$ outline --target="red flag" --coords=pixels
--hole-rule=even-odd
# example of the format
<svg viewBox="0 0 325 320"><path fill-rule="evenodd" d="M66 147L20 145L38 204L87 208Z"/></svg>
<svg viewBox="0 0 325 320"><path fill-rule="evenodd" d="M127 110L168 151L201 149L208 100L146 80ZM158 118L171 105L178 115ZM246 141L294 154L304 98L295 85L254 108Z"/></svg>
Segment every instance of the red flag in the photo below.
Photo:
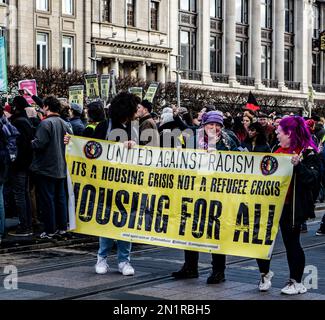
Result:
<svg viewBox="0 0 325 320"><path fill-rule="evenodd" d="M245 109L255 111L253 112L260 110L260 108L257 102L255 97L254 96L250 90L248 99Z"/></svg>

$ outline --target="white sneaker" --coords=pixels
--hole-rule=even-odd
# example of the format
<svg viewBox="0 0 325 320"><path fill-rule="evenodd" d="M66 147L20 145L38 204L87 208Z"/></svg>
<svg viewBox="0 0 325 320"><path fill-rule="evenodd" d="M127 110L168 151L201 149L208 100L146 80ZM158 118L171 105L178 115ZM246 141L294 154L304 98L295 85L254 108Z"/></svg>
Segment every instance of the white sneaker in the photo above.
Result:
<svg viewBox="0 0 325 320"><path fill-rule="evenodd" d="M271 281L274 275L275 274L271 271L270 270L267 274L263 274L261 275L261 279L258 286L260 291L262 292L266 292L267 291L271 288L272 284L272 282Z"/></svg>
<svg viewBox="0 0 325 320"><path fill-rule="evenodd" d="M107 263L106 258L101 258L103 257L98 256L98 258L95 268L97 274L105 274L107 273L109 269L109 265Z"/></svg>
<svg viewBox="0 0 325 320"><path fill-rule="evenodd" d="M135 274L135 270L134 269L131 265L130 262L126 261L128 262L122 262L118 264L118 268L120 273L121 273L125 276L133 276Z"/></svg>
<svg viewBox="0 0 325 320"><path fill-rule="evenodd" d="M301 283L297 283L294 279L290 279L286 286L281 291L282 294L291 295L302 294L307 292L307 290L305 286Z"/></svg>

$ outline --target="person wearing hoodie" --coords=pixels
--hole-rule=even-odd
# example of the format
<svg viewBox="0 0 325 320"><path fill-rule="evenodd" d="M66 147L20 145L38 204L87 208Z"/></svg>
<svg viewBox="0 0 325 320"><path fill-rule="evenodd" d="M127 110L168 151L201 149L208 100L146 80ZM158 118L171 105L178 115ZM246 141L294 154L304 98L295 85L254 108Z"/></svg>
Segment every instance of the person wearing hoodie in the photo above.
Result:
<svg viewBox="0 0 325 320"><path fill-rule="evenodd" d="M72 127L74 135L79 136L83 136L83 134L85 130L85 126L81 119L83 113L83 109L80 105L75 103L71 103L70 107L71 107L72 116L70 120L70 123Z"/></svg>
<svg viewBox="0 0 325 320"><path fill-rule="evenodd" d="M25 98L21 96L16 96L13 101L13 114L10 119L10 121L17 129L20 133L16 141L18 151L16 160L11 164L10 171L10 181L14 198L16 211L19 218L19 224L15 232L9 234L16 236L28 236L32 235L32 216L29 195L29 167L32 161L32 151L31 142L34 138L34 129L28 117L25 109L30 107Z"/></svg>
<svg viewBox="0 0 325 320"><path fill-rule="evenodd" d="M160 146L162 147L169 148L173 148L182 144L182 142L180 138L181 133L180 130L177 130L180 132L177 132L173 131L177 129L180 129L177 123L174 118L173 112L172 108L167 107L163 109L161 116L161 121L158 130L160 138Z"/></svg>

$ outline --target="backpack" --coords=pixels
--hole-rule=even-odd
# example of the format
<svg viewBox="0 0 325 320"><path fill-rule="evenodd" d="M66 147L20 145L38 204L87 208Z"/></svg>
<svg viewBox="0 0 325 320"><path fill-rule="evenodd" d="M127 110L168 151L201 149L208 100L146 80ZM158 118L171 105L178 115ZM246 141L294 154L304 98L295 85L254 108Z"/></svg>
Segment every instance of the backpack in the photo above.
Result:
<svg viewBox="0 0 325 320"><path fill-rule="evenodd" d="M17 137L20 135L19 131L4 117L0 119L2 134L3 132L6 142L6 150L8 153L11 162L13 162L16 160L18 152L17 145Z"/></svg>

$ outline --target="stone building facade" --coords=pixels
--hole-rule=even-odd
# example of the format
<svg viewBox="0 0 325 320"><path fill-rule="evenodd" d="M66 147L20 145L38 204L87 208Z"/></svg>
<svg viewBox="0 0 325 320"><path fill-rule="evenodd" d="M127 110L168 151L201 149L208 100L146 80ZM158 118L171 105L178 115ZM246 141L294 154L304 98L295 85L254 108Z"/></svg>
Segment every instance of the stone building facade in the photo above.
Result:
<svg viewBox="0 0 325 320"><path fill-rule="evenodd" d="M164 82L175 81L179 70L183 83L189 84L224 92L241 92L246 93L250 90L266 94L277 95L307 99L313 87L315 100L325 99L325 53L319 50L319 36L325 28L325 0L319 0L61 0L0 0L0 34L5 35L8 41L9 63L39 67L62 67L68 71L75 69L91 72L106 73L113 70L118 77L132 76L140 79Z"/></svg>

